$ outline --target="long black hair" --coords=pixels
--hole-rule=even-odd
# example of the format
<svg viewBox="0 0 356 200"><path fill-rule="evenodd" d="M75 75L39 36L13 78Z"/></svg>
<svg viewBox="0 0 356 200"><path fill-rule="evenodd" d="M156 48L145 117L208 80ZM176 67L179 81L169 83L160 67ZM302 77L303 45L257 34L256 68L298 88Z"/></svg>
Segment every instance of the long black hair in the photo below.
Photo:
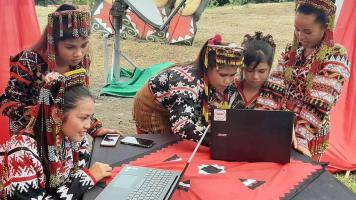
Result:
<svg viewBox="0 0 356 200"><path fill-rule="evenodd" d="M71 88L64 93L64 102L63 113L65 114L72 109L76 108L78 106L78 102L83 99L88 98L93 99L93 97L87 87L83 86L78 86Z"/></svg>

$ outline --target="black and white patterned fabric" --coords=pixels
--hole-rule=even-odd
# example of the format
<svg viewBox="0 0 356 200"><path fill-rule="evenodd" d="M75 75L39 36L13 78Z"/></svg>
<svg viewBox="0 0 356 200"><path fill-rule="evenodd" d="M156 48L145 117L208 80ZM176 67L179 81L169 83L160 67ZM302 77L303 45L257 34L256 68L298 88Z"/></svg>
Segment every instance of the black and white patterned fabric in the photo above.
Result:
<svg viewBox="0 0 356 200"><path fill-rule="evenodd" d="M206 125L203 124L201 115L202 111L203 80L201 73L198 68L192 65L188 65L186 66L177 66L167 69L156 76L150 79L148 83L155 98L161 105L169 111L171 127L173 133L178 135L184 139L190 139L188 140L198 141L206 128ZM231 86L225 90L224 94L219 94L211 87L209 87L209 98L208 102L210 111L218 105L222 103L226 94L230 97L236 91L235 87Z"/></svg>
<svg viewBox="0 0 356 200"><path fill-rule="evenodd" d="M0 160L2 173L7 170L6 174L1 174L1 181L4 185L4 190L0 192L3 192L8 200L37 200L48 199L69 200L80 199L84 193L90 189L95 185L96 181L89 171L83 167L77 170L73 169L73 161L72 150L70 142L66 141L64 145L66 148L65 154L66 158L65 163L65 167L62 172L61 186L54 191L46 191L46 177L44 170L43 160L39 156L37 148L37 143L32 136L24 135L13 135L7 143L3 145L0 145ZM83 156L86 151L81 151L80 162L83 166L86 164L84 159L88 156ZM86 142L80 143L85 146Z"/></svg>

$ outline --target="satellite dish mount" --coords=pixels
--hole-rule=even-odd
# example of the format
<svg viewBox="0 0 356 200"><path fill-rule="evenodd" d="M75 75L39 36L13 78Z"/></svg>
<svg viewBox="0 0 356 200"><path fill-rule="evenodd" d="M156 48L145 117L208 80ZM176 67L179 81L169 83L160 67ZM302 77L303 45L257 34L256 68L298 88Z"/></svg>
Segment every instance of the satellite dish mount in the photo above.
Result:
<svg viewBox="0 0 356 200"><path fill-rule="evenodd" d="M131 10L144 21L151 25L154 29L162 30L167 27L168 24L174 16L185 4L186 0L182 0L178 6L171 12L167 19L163 22L161 15L155 4L153 0L115 0L112 5L112 7L110 10L110 14L113 20L114 38L114 44L113 61L111 69L111 76L109 79L118 82L120 81L120 55L122 55L136 70L137 66L120 50L120 31L122 27L123 18L126 14L126 10L130 7ZM108 48L107 47L107 43L105 40L110 36L104 36L104 49ZM108 79L106 77L106 82Z"/></svg>

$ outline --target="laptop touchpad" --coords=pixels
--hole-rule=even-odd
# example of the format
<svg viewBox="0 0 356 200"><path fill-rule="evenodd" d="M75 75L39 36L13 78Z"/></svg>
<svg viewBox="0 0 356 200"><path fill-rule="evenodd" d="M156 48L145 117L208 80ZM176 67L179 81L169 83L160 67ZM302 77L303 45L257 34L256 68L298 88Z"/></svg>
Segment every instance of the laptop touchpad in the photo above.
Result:
<svg viewBox="0 0 356 200"><path fill-rule="evenodd" d="M117 178L115 182L114 180L113 187L126 188L124 189L131 188L136 184L137 180L138 177L134 175L121 175L120 178L120 182Z"/></svg>

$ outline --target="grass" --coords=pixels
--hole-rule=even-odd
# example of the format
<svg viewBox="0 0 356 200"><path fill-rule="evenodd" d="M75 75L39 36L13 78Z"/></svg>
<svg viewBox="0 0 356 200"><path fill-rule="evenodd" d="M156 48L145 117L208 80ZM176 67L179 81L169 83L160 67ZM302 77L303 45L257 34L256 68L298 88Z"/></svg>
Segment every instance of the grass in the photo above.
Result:
<svg viewBox="0 0 356 200"><path fill-rule="evenodd" d="M158 63L169 61L172 62L180 62L195 59L201 47L207 39L212 37L217 33L221 33L225 42L231 41L240 44L245 33L253 34L256 30L271 34L274 38L277 46L274 64L286 45L286 44L292 41L294 13L294 3L270 3L266 4L250 4L242 6L229 6L206 9L197 25L198 29L195 40L192 46L179 46L148 42L130 38L126 40L121 40L122 51L126 53L137 65L143 67ZM104 85L103 60L103 52L101 36L97 33L93 33L90 39L92 57L91 76L92 88L99 88ZM42 31L47 22L47 14L56 8L36 7L38 18ZM356 193L356 173L351 173L350 177L346 179L343 174L334 175L343 183ZM129 64L123 61L121 66L129 66Z"/></svg>
<svg viewBox="0 0 356 200"><path fill-rule="evenodd" d="M201 47L207 39L211 38L217 33L222 34L224 41L229 42L241 43L244 35L248 33L252 34L256 31L262 31L270 34L274 36L277 45L277 49L275 58L278 59L278 56L282 51L287 43L292 41L293 15L294 4L290 3L283 3L279 4L268 4L237 6L230 6L206 9L197 25L198 29L195 40L192 46L185 46L169 45L144 41L140 41L130 38L126 40L121 40L122 51L126 53L137 65L143 67L167 61L176 62L180 62L195 59ZM99 33L93 33L91 37L91 49L95 51L95 55L92 50L93 63L92 64L92 74L95 81L94 87L98 85L104 85L104 79L102 75L103 66L102 43ZM45 26L48 12L55 10L52 8L38 7L37 9L41 30ZM269 18L273 18L274 24L265 23ZM121 66L130 66L124 61Z"/></svg>
<svg viewBox="0 0 356 200"><path fill-rule="evenodd" d="M352 172L348 178L345 177L345 173L336 174L335 177L343 183L355 193L356 193L356 172L354 172L356 171Z"/></svg>

